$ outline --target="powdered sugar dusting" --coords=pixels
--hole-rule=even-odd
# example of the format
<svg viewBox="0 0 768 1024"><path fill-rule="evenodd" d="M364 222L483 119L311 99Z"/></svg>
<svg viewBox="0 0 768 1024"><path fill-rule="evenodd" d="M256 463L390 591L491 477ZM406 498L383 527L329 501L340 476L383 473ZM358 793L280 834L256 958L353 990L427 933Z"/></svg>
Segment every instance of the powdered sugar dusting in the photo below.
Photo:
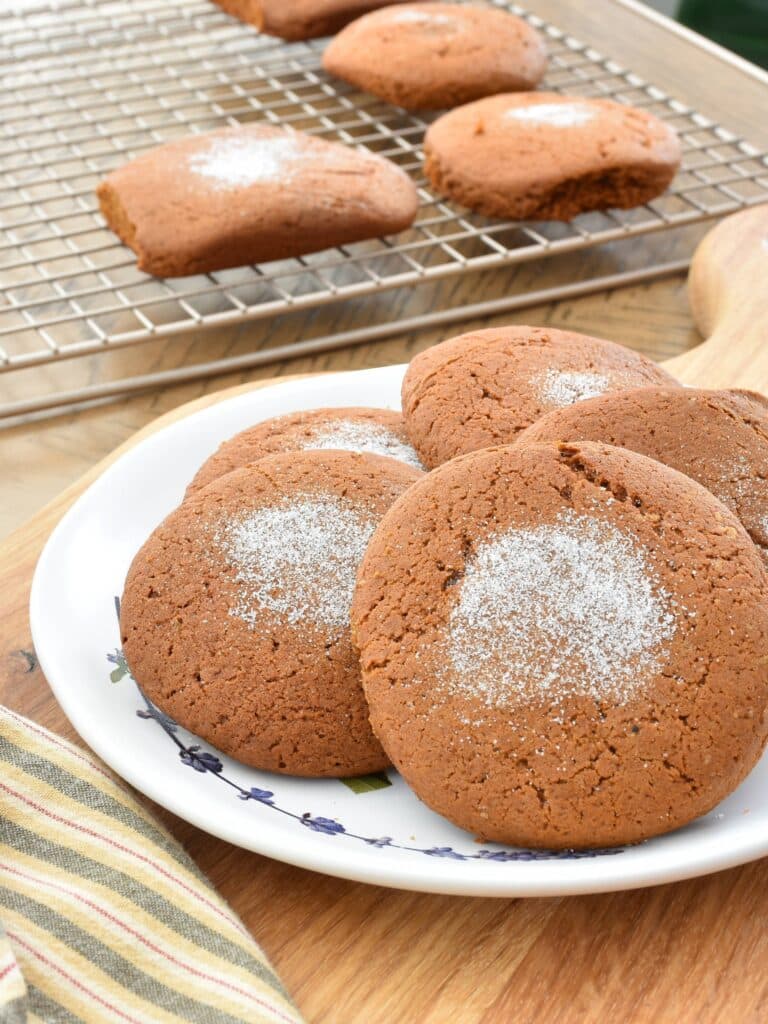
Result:
<svg viewBox="0 0 768 1024"><path fill-rule="evenodd" d="M492 708L539 699L556 702L565 695L590 697L598 701L626 702L641 690L649 678L660 671L667 655L666 646L676 632L675 603L659 583L643 549L611 522L571 511L562 512L554 523L508 530L481 546L468 564L450 620L447 641L448 668L442 683L449 693L472 697Z"/></svg>
<svg viewBox="0 0 768 1024"><path fill-rule="evenodd" d="M305 155L298 138L286 133L273 135L237 134L213 136L204 148L189 157L188 166L196 174L209 180L209 184L216 190L234 189L264 182L274 182L282 180L293 172L297 164Z"/></svg>
<svg viewBox="0 0 768 1024"><path fill-rule="evenodd" d="M537 103L526 106L513 107L504 114L505 118L519 121L556 127L564 127L579 126L592 120L595 115L594 109L585 103L573 102L567 103Z"/></svg>
<svg viewBox="0 0 768 1024"><path fill-rule="evenodd" d="M214 542L234 567L241 597L229 613L253 625L266 614L288 624L310 623L323 628L333 637L348 629L350 610L357 570L377 522L376 517L357 503L328 494L307 494L296 496L278 505L253 510L220 524L214 535Z"/></svg>
<svg viewBox="0 0 768 1024"><path fill-rule="evenodd" d="M755 535L755 526L763 537L768 536L768 514L764 510L768 509L768 478L761 474L747 454L741 453L736 458L725 456L719 468L719 480L715 484L707 480L707 487L729 508L740 518L765 557L767 557L761 538Z"/></svg>
<svg viewBox="0 0 768 1024"><path fill-rule="evenodd" d="M435 25L455 27L459 27L455 18L441 13L422 11L411 9L405 9L392 11L387 20L396 23L408 23L425 27Z"/></svg>
<svg viewBox="0 0 768 1024"><path fill-rule="evenodd" d="M335 420L318 426L302 447L306 449L335 449L369 453L392 457L417 468L423 468L414 449L386 427L375 422L359 420Z"/></svg>
<svg viewBox="0 0 768 1024"><path fill-rule="evenodd" d="M721 475L723 490L726 494L730 493L737 501L747 499L761 499L768 502L768 480L758 472L750 458L745 454L741 454L737 457L725 460L721 466Z"/></svg>
<svg viewBox="0 0 768 1024"><path fill-rule="evenodd" d="M542 402L553 407L564 407L602 394L610 387L610 381L606 375L593 372L562 371L550 368L534 379L533 384Z"/></svg>

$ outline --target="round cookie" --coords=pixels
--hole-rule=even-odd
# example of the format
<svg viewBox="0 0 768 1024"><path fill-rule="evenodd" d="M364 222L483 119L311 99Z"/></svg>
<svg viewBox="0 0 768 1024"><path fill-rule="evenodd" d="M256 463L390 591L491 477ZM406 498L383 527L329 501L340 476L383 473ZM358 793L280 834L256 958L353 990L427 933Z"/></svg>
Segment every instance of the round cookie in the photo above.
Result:
<svg viewBox="0 0 768 1024"><path fill-rule="evenodd" d="M519 435L519 444L553 441L599 441L634 451L664 463L694 479L709 490L736 514L763 556L768 562L768 404L764 397L746 392L650 387L636 390L604 395L549 413Z"/></svg>
<svg viewBox="0 0 768 1024"><path fill-rule="evenodd" d="M132 562L122 600L120 621L124 653L133 675L148 698L180 724L239 761L264 769L304 776L349 776L379 770L389 763L370 729L356 655L350 640L349 613L356 572L370 535L390 504L422 475L417 470L393 459L351 452L315 451L273 455L246 469L232 471L190 497L156 529Z"/></svg>
<svg viewBox="0 0 768 1024"><path fill-rule="evenodd" d="M496 93L533 89L544 75L547 59L543 39L525 21L502 10L486 7L431 2L409 4L377 10L351 23L326 47L322 65L330 73L386 101L409 110L447 108Z"/></svg>
<svg viewBox="0 0 768 1024"><path fill-rule="evenodd" d="M153 148L110 173L97 187L100 208L110 228L136 253L138 269L157 276L176 277L285 258L400 231L411 224L418 210L418 196L413 182L396 164L375 154L264 123L253 123L183 138Z"/></svg>
<svg viewBox="0 0 768 1024"><path fill-rule="evenodd" d="M410 363L402 385L402 407L408 433L424 465L431 468L455 456L492 445L513 443L519 433L549 411L599 394L648 385L675 385L674 379L658 365L638 353L611 342L559 329L512 326L475 331L448 340L419 353Z"/></svg>
<svg viewBox="0 0 768 1024"><path fill-rule="evenodd" d="M439 117L429 128L424 139L425 172L437 192L485 216L529 220L570 220L581 213L604 208L629 208L645 203L665 190L674 177L682 155L675 131L662 121L644 111L605 99L592 99L542 92L497 95L468 104Z"/></svg>
<svg viewBox="0 0 768 1024"><path fill-rule="evenodd" d="M373 728L396 767L427 805L479 837L517 845L562 849L632 843L673 829L709 811L745 777L761 755L768 733L768 579L757 551L732 513L696 482L642 455L587 442L579 446L536 445L488 449L452 461L421 480L390 508L370 543L359 572L351 616Z"/></svg>
<svg viewBox="0 0 768 1024"><path fill-rule="evenodd" d="M267 455L290 451L336 449L370 453L395 458L421 470L417 454L409 443L401 414L390 410L360 407L318 409L293 413L263 421L225 441L201 467L187 489L187 496L224 474L247 465Z"/></svg>

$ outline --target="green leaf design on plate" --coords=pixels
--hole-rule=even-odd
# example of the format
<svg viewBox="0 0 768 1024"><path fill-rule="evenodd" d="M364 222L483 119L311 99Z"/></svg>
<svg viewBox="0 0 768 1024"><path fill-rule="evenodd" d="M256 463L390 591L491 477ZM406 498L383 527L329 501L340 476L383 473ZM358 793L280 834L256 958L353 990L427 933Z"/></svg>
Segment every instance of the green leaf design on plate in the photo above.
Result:
<svg viewBox="0 0 768 1024"><path fill-rule="evenodd" d="M386 788L392 785L385 772L376 773L352 778L339 779L339 781L357 794L369 792Z"/></svg>
<svg viewBox="0 0 768 1024"><path fill-rule="evenodd" d="M124 656L121 650L116 650L114 654L108 656L108 660L115 666L110 673L110 679L112 683L117 683L127 675L131 674Z"/></svg>

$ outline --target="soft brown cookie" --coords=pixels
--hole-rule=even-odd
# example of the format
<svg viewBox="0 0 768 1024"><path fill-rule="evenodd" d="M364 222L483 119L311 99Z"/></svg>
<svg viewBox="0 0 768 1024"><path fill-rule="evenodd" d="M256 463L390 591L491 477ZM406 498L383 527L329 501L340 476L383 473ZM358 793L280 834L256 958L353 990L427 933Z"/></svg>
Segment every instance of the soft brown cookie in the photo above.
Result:
<svg viewBox="0 0 768 1024"><path fill-rule="evenodd" d="M277 36L290 41L303 40L333 34L350 21L373 9L402 1L398 0L212 0L220 7L230 14L268 34Z"/></svg>
<svg viewBox="0 0 768 1024"><path fill-rule="evenodd" d="M737 515L764 558L768 562L768 408L763 397L745 392L653 387L601 396L545 415L519 436L519 444L553 441L599 441L635 451L664 463L694 479L708 489Z"/></svg>
<svg viewBox="0 0 768 1024"><path fill-rule="evenodd" d="M415 185L401 169L383 157L259 122L170 142L145 153L108 175L97 189L101 210L111 229L137 254L139 269L158 276L175 277L291 257L350 242L400 231L412 223L419 205Z"/></svg>
<svg viewBox="0 0 768 1024"><path fill-rule="evenodd" d="M317 409L293 413L263 421L225 441L201 467L188 487L187 494L193 493L224 474L247 465L267 455L290 451L335 449L370 453L395 458L419 469L423 468L407 437L402 415L390 410L360 407Z"/></svg>
<svg viewBox="0 0 768 1024"><path fill-rule="evenodd" d="M429 474L396 502L375 532L360 569L351 616L373 728L397 768L425 803L458 825L486 839L533 847L580 848L635 842L673 829L709 811L745 777L761 755L768 733L768 578L756 549L734 515L700 484L646 457L602 444L500 447L464 456Z"/></svg>
<svg viewBox="0 0 768 1024"><path fill-rule="evenodd" d="M647 112L611 101L540 92L497 95L458 108L438 118L425 135L425 172L437 192L487 216L531 220L568 220L586 211L615 207L630 208L646 202L663 192L672 180L680 162L680 144L673 129Z"/></svg>
<svg viewBox="0 0 768 1024"><path fill-rule="evenodd" d="M494 93L533 89L543 76L547 60L543 40L526 22L502 10L486 7L431 2L411 4L376 11L353 22L330 43L323 56L323 65L327 71L389 102L409 110L450 108Z"/></svg>
<svg viewBox="0 0 768 1024"><path fill-rule="evenodd" d="M599 394L647 385L675 385L674 379L655 363L636 352L611 342L553 328L515 326L474 331L454 338L421 352L411 361L402 384L403 413L409 436L424 465L431 468L457 455L493 445L512 443L520 432L549 411Z"/></svg>
<svg viewBox="0 0 768 1024"><path fill-rule="evenodd" d="M123 648L134 678L151 700L183 726L240 761L263 769L305 776L349 776L382 769L388 762L370 729L356 655L350 640L349 611L357 568L369 538L385 511L421 474L401 461L372 455L332 450L271 455L252 466L225 475L189 498L158 527L134 559L125 585L121 613Z"/></svg>

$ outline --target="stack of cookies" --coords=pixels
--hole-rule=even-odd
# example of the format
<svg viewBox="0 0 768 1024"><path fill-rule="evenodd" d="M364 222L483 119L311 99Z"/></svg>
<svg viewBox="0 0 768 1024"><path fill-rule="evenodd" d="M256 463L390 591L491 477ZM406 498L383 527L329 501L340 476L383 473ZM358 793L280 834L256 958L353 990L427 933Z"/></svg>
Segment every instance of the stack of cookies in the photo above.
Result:
<svg viewBox="0 0 768 1024"><path fill-rule="evenodd" d="M467 333L417 355L404 376L401 413L361 408L313 410L260 423L229 440L200 468L180 507L159 526L133 561L123 594L121 626L125 654L137 682L156 706L227 754L262 769L307 776L351 776L394 765L426 805L481 838L519 845L563 849L634 842L669 831L709 811L750 772L768 739L768 403L752 393L685 389L658 366L620 345L568 332L519 326Z"/></svg>
<svg viewBox="0 0 768 1024"><path fill-rule="evenodd" d="M648 112L608 100L535 91L545 73L548 58L542 38L527 22L497 7L437 2L408 3L354 0L215 0L223 9L263 31L296 41L340 31L324 51L325 71L388 103L410 110L449 110L431 124L424 137L424 173L437 194L487 217L567 221L584 212L612 207L627 208L648 202L668 188L680 163L680 146L674 129ZM397 164L380 156L263 121L175 140L150 150L106 176L97 189L100 208L109 227L135 252L139 269L156 276L177 277L288 258L408 229L418 214L418 195L414 182Z"/></svg>

